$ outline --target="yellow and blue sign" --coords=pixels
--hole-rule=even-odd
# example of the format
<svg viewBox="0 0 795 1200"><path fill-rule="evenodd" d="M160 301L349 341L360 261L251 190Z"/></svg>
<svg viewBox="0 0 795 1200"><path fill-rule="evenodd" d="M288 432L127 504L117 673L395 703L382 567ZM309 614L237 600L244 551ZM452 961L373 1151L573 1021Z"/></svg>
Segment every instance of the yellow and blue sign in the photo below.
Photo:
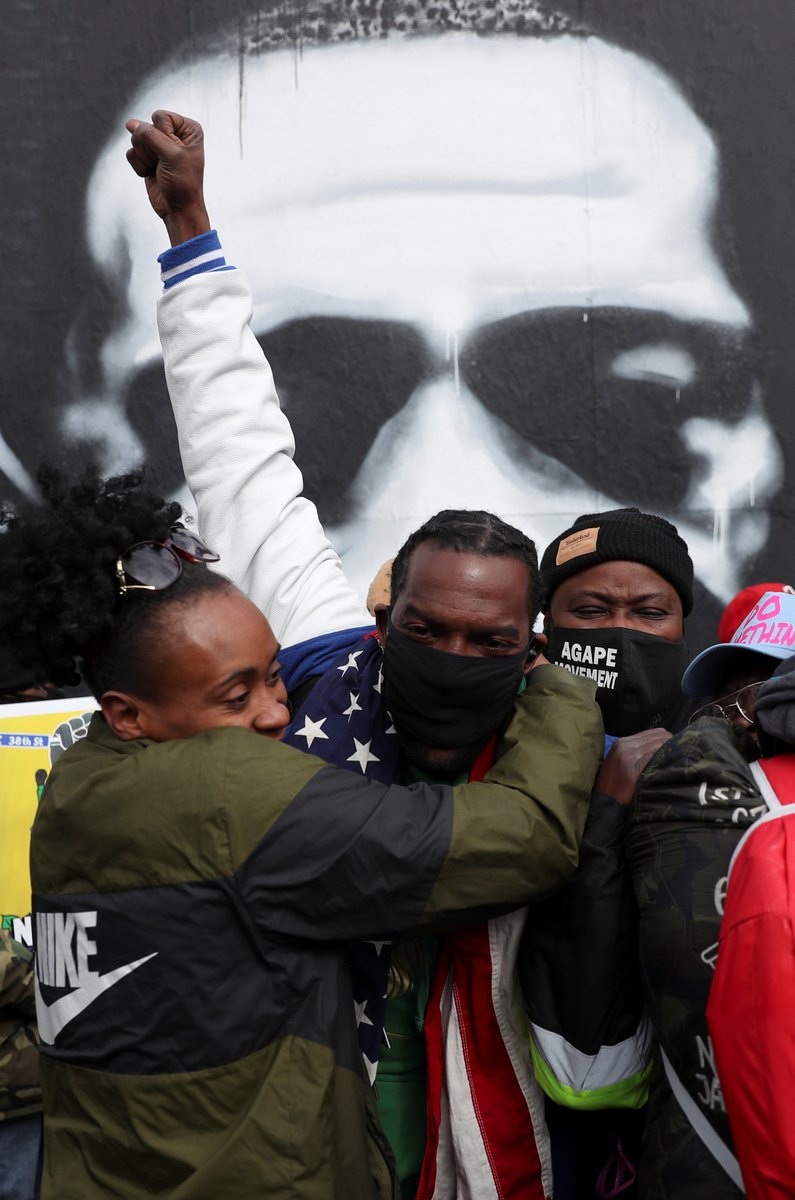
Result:
<svg viewBox="0 0 795 1200"><path fill-rule="evenodd" d="M91 716L98 706L93 698L88 696L62 700L0 705L0 921L13 939L29 947L33 945L30 892L29 861L30 831L46 779L57 758L76 741L85 735Z"/></svg>

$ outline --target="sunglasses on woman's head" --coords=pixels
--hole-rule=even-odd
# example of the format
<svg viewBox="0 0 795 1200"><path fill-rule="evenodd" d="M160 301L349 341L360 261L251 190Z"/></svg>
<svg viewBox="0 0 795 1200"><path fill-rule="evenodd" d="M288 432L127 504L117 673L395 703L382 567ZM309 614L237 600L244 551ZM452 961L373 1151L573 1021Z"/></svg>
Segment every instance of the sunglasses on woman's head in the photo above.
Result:
<svg viewBox="0 0 795 1200"><path fill-rule="evenodd" d="M120 594L133 590L163 591L172 585L181 575L183 561L205 564L219 561L220 556L213 551L196 535L181 526L175 526L162 542L142 541L128 548L116 561L116 577Z"/></svg>

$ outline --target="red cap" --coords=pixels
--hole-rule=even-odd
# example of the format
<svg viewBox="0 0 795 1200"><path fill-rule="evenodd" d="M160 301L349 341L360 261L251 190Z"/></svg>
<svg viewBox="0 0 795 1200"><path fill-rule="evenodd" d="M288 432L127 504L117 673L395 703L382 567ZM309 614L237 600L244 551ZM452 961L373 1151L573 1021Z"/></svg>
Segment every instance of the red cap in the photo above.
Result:
<svg viewBox="0 0 795 1200"><path fill-rule="evenodd" d="M760 583L743 588L726 606L719 621L718 632L719 641L726 643L730 642L734 634L750 611L766 592L783 592L795 595L795 590L791 585L783 583Z"/></svg>

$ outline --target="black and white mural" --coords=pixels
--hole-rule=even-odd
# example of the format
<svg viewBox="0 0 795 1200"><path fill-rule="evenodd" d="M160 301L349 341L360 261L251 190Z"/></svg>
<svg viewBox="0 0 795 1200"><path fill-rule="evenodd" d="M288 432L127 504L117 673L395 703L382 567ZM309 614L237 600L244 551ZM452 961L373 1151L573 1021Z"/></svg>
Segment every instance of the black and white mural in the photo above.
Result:
<svg viewBox="0 0 795 1200"><path fill-rule="evenodd" d="M313 0L255 4L115 2L39 0L18 6L3 76L6 269L0 471L6 499L31 491L39 460L95 461L113 471L147 460L176 495L183 486L154 323L163 232L126 162L124 120L164 106L197 117L206 128L208 206L230 261L246 269L255 295L255 329L271 361L307 485L350 576L364 594L375 569L429 513L448 506L492 508L543 544L580 513L632 503L674 519L689 544L704 591L690 637L694 648L711 640L719 607L747 581L795 576L788 518L793 448L790 385L795 371L793 206L795 13L787 0L589 0L548 6L531 0Z"/></svg>

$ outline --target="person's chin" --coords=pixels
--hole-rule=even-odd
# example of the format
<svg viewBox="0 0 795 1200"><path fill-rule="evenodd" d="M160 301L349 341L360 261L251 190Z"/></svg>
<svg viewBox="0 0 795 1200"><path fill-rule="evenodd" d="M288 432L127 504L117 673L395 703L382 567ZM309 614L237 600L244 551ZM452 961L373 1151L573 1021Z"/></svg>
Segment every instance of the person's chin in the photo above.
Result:
<svg viewBox="0 0 795 1200"><path fill-rule="evenodd" d="M487 744L491 734L473 743L469 743L461 747L449 748L432 747L400 736L401 751L407 762L431 778L448 780L453 779L469 771L475 760Z"/></svg>

